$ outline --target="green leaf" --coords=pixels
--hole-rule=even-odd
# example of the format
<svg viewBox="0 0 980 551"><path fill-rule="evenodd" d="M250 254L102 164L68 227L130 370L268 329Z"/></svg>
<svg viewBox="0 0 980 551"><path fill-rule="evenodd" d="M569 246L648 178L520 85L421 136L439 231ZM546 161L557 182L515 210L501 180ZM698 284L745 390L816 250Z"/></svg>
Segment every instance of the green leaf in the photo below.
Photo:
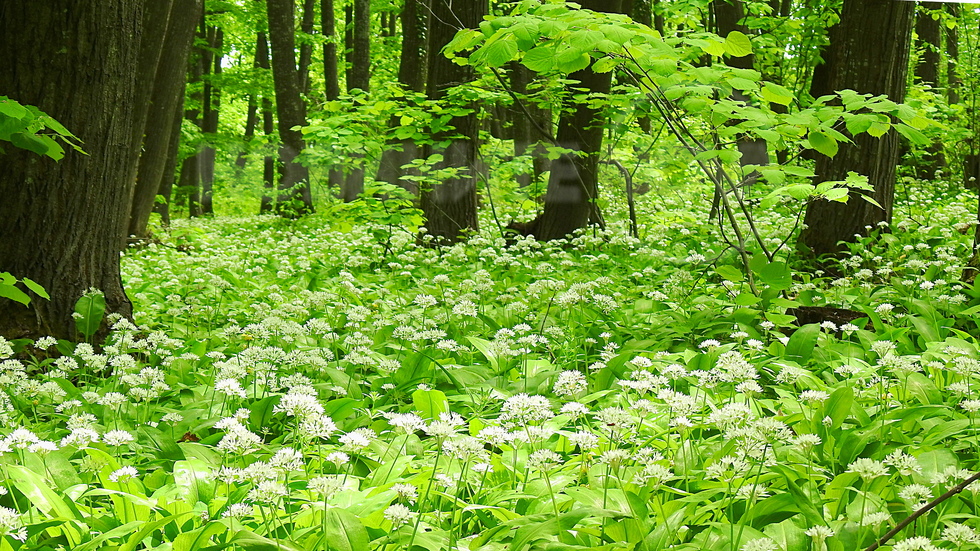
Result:
<svg viewBox="0 0 980 551"><path fill-rule="evenodd" d="M0 297L5 297L20 303L26 306L30 301L30 297L14 285L5 283L0 283Z"/></svg>
<svg viewBox="0 0 980 551"><path fill-rule="evenodd" d="M4 96L0 96L0 113L14 119L23 119L29 115L29 110L19 103Z"/></svg>
<svg viewBox="0 0 980 551"><path fill-rule="evenodd" d="M835 201L843 203L847 202L849 195L849 190L846 188L841 188L833 188L829 190L825 193L823 195L824 198L831 201Z"/></svg>
<svg viewBox="0 0 980 551"><path fill-rule="evenodd" d="M752 45L750 39L743 33L739 31L732 31L726 38L724 44L724 50L730 55L736 57L743 57L752 54Z"/></svg>
<svg viewBox="0 0 980 551"><path fill-rule="evenodd" d="M849 416L854 400L854 393L852 388L847 386L842 386L835 390L824 404L824 412L823 417L831 417L831 428L839 428L844 421Z"/></svg>
<svg viewBox="0 0 980 551"><path fill-rule="evenodd" d="M202 527L188 532L181 532L173 541L172 551L198 551L208 546L212 537L227 532L228 528L225 524L216 521L212 521Z"/></svg>
<svg viewBox="0 0 980 551"><path fill-rule="evenodd" d="M837 154L839 147L837 141L824 132L812 130L808 134L808 141L812 148L821 153L832 158Z"/></svg>
<svg viewBox="0 0 980 551"><path fill-rule="evenodd" d="M819 326L815 324L809 324L798 329L794 332L786 346L785 354L786 358L801 364L807 363L811 356L816 345L820 330Z"/></svg>
<svg viewBox="0 0 980 551"><path fill-rule="evenodd" d="M897 123L893 125L895 129L907 139L915 145L920 146L924 146L929 145L930 141L927 137L918 130L908 125L901 123Z"/></svg>
<svg viewBox="0 0 980 551"><path fill-rule="evenodd" d="M436 390L416 390L412 395L413 405L423 418L433 419L437 419L441 413L448 412L449 408L448 400L446 396L442 391Z"/></svg>
<svg viewBox="0 0 980 551"><path fill-rule="evenodd" d="M717 57L721 57L725 55L726 51L724 43L712 40L710 40L701 47L708 54Z"/></svg>
<svg viewBox="0 0 980 551"><path fill-rule="evenodd" d="M99 329L105 313L106 305L104 294L100 292L86 292L76 303L74 308L76 328L85 338L91 338Z"/></svg>
<svg viewBox="0 0 980 551"><path fill-rule="evenodd" d="M30 279L26 277L22 279L23 284L29 289L42 298L50 300L50 297L43 287L39 284Z"/></svg>
<svg viewBox="0 0 980 551"><path fill-rule="evenodd" d="M763 84L762 93L763 99L771 103L776 103L782 105L788 105L794 101L794 94L784 87L768 81Z"/></svg>
<svg viewBox="0 0 980 551"><path fill-rule="evenodd" d="M556 64L554 47L545 46L539 46L534 48L525 54L522 60L523 65L532 71L539 73L549 72L554 70Z"/></svg>
<svg viewBox="0 0 980 551"><path fill-rule="evenodd" d="M336 508L330 508L325 511L326 516L324 520L325 533L324 535L330 546L329 548L338 551L358 551L370 548L368 534L360 519L344 509Z"/></svg>
<svg viewBox="0 0 980 551"><path fill-rule="evenodd" d="M740 282L744 280L744 275L740 269L730 265L722 265L715 268L715 272L722 276L725 280L733 282Z"/></svg>
<svg viewBox="0 0 980 551"><path fill-rule="evenodd" d="M191 507L198 502L208 503L213 499L215 486L211 465L201 459L188 459L174 462L174 478L179 494Z"/></svg>
<svg viewBox="0 0 980 551"><path fill-rule="evenodd" d="M516 42L502 38L480 48L485 52L486 62L492 67L499 67L511 61L516 56L518 49Z"/></svg>
<svg viewBox="0 0 980 551"><path fill-rule="evenodd" d="M597 73L605 73L609 72L621 63L615 58L606 56L596 61L593 65L592 70Z"/></svg>

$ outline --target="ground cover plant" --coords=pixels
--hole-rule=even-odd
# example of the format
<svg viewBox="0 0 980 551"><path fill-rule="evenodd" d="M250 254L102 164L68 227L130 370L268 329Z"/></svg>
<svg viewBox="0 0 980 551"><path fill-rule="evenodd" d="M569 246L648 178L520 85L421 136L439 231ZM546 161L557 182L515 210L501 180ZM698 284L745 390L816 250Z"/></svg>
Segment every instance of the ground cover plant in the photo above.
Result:
<svg viewBox="0 0 980 551"><path fill-rule="evenodd" d="M423 247L410 232L378 233L367 223L335 227L323 216L290 223L266 216L180 222L157 243L127 251L123 274L137 309L135 324L116 318L105 348L48 340L3 342L2 549L736 549L755 550L854 549L866 547L918 508L965 480L976 469L977 355L974 291L957 283L969 242L955 227L967 218L966 199L913 197L899 232L876 231L856 245L834 276L792 277L783 262L759 266L758 282L786 294L760 301L748 298L744 273L713 263L712 226L695 222L706 214L680 202L647 218L638 241L617 228L555 244L521 239L511 246L490 232L445 249ZM884 546L894 549L970 549L977 545L977 487L972 485L913 522ZM809 304L834 305L863 313L854 323L793 325L785 309ZM101 311L95 290L78 306L78 329L84 334Z"/></svg>

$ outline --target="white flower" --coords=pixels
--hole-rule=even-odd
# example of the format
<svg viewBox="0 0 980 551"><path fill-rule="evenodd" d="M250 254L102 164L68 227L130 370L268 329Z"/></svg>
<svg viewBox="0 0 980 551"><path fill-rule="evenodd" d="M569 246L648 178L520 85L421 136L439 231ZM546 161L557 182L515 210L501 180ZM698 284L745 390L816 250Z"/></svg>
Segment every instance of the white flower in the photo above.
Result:
<svg viewBox="0 0 980 551"><path fill-rule="evenodd" d="M109 480L113 482L124 482L131 478L138 477L138 472L136 468L131 466L124 466L112 472L109 476Z"/></svg>
<svg viewBox="0 0 980 551"><path fill-rule="evenodd" d="M107 445L112 446L117 446L131 442L135 440L135 437L129 432L122 430L114 430L105 433L102 438L103 442Z"/></svg>
<svg viewBox="0 0 980 551"><path fill-rule="evenodd" d="M402 504L395 503L389 506L384 512L384 518L390 522L391 522L393 530L412 521L415 515L408 507Z"/></svg>
<svg viewBox="0 0 980 551"><path fill-rule="evenodd" d="M523 424L549 419L554 416L550 403L546 397L539 395L530 396L524 393L520 393L507 399L502 406L500 418L504 420L514 419Z"/></svg>
<svg viewBox="0 0 980 551"><path fill-rule="evenodd" d="M22 527L20 515L16 510L9 508L0 506L0 535L7 535L22 542L26 540L28 535L26 527Z"/></svg>
<svg viewBox="0 0 980 551"><path fill-rule="evenodd" d="M560 374L553 387L553 392L559 396L570 396L587 390L587 382L585 377L581 372L572 370L566 370Z"/></svg>
<svg viewBox="0 0 980 551"><path fill-rule="evenodd" d="M847 472L852 472L857 474L864 480L870 480L880 476L884 476L888 474L888 469L883 462L868 458L859 458L849 465Z"/></svg>

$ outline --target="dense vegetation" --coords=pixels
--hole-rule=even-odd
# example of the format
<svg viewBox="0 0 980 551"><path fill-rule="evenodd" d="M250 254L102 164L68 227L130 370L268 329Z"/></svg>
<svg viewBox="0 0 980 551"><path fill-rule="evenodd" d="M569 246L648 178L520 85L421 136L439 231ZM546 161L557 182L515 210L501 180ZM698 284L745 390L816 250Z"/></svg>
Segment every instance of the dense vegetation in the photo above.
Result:
<svg viewBox="0 0 980 551"><path fill-rule="evenodd" d="M583 0L583 8L560 1L107 0L84 4L14 2L0 10L0 75L13 77L0 98L0 322L0 551L562 550L903 551L980 548L979 324L977 179L980 175L977 10L886 1ZM64 33L45 33L68 12Z"/></svg>

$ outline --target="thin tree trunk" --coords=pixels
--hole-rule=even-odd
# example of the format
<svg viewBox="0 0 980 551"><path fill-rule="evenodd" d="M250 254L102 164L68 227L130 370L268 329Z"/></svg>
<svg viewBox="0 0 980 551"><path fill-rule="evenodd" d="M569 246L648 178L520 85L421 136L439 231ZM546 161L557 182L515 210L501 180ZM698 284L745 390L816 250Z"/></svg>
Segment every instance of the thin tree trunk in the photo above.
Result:
<svg viewBox="0 0 980 551"><path fill-rule="evenodd" d="M275 190L275 158L267 148L263 158L263 191L260 203L260 214L267 214L273 212L275 205L273 197ZM263 94L261 98L261 112L263 124L263 132L268 140L274 136L274 116L272 103L270 98ZM257 36L256 63L259 68L267 71L271 70L268 43L266 33L260 31Z"/></svg>
<svg viewBox="0 0 980 551"><path fill-rule="evenodd" d="M353 40L350 53L350 70L348 74L347 89L349 94L355 90L360 90L365 93L369 92L370 86L370 34L371 30L370 21L370 0L353 0ZM364 192L365 160L364 154L354 154L350 160L350 168L347 174L342 191L342 197L345 202L350 202L355 200Z"/></svg>
<svg viewBox="0 0 980 551"><path fill-rule="evenodd" d="M934 89L939 87L940 52L942 47L941 42L941 30L939 18L933 18L933 10L924 10L917 13L915 31L917 36L916 49L922 52L918 63L915 68L915 74L918 80Z"/></svg>
<svg viewBox="0 0 980 551"><path fill-rule="evenodd" d="M202 0L174 0L162 49L168 54L161 56L155 73L153 94L149 102L145 136L143 140L143 152L139 160L135 189L129 218L127 234L141 239L147 237L147 225L157 197L165 180L173 181L176 158L175 140L179 140L180 125L187 72L188 57L194 36L195 24L202 9Z"/></svg>
<svg viewBox="0 0 980 551"><path fill-rule="evenodd" d="M279 126L278 130L281 140L279 193L276 203L276 209L282 215L292 217L312 213L314 209L309 181L308 169L295 160L305 146L302 133L294 128L306 125L306 108L300 92L295 56L293 2L289 0L267 0L267 8L274 80Z"/></svg>
<svg viewBox="0 0 980 551"><path fill-rule="evenodd" d="M894 2L890 0L845 0L837 33L833 33L827 83L830 89L853 89L861 93L885 94L894 101L901 102L905 98L908 62L915 5L910 2ZM840 242L852 242L855 235L867 234L866 226L875 227L879 222L891 220L895 172L899 153L897 132L890 132L878 140L864 133L855 138L853 144L842 143L836 156L832 158L821 156L817 159L815 182L844 180L850 170L865 175L874 189L873 197L883 208L872 205L854 194L846 204L820 200L807 206L805 226L799 241L816 256L841 251Z"/></svg>
<svg viewBox="0 0 980 551"><path fill-rule="evenodd" d="M947 28L946 34L947 72L947 101L951 104L955 104L960 102L959 89L962 85L962 81L957 73L957 67L959 59L959 45L958 24L951 28ZM959 22L961 10L959 4L953 3L946 3L945 6L949 14Z"/></svg>
<svg viewBox="0 0 980 551"><path fill-rule="evenodd" d="M209 46L211 50L210 57L206 57L208 69L205 78L202 129L205 136L206 144L201 153L201 213L205 215L213 215L213 188L215 173L216 149L213 144L218 130L220 107L220 90L213 84L223 71L221 66L223 55L223 30L218 27L209 27L208 32Z"/></svg>
<svg viewBox="0 0 980 551"><path fill-rule="evenodd" d="M528 86L532 80L533 76L532 72L521 64L516 62L510 64L510 78L511 86L515 94L524 105L524 109L516 105L511 108L511 117L513 121L514 156L532 155L532 167L530 172L526 172L518 175L517 180L520 187L525 187L539 181L544 172L549 170L550 162L547 157L547 147L544 141L548 137L542 134L540 128L550 133L552 124L550 109L543 109L528 100ZM523 113L525 108L529 114Z"/></svg>
<svg viewBox="0 0 980 551"><path fill-rule="evenodd" d="M0 179L0 271L31 279L43 286L51 300L36 298L27 307L10 300L0 301L0 335L8 339L50 336L72 340L78 337L72 315L75 302L87 289L98 288L106 295L107 312L130 317L133 309L121 283L119 247L128 219L132 180L140 142L133 142L134 125L140 122L147 105L140 102L143 83L138 82L144 7L144 0L109 0L79 3L72 0L49 0L45 2L4 2L0 19L0 75L4 75L3 92L25 104L37 106L79 136L87 155L68 149L63 160L56 161L25 150L5 147Z"/></svg>
<svg viewBox="0 0 980 551"><path fill-rule="evenodd" d="M302 94L308 94L310 90L310 76L309 69L312 59L313 41L312 36L314 32L315 12L316 0L303 0L303 15L300 29L303 34L303 39L300 45L299 62L300 89Z"/></svg>
<svg viewBox="0 0 980 551"><path fill-rule="evenodd" d="M337 53L336 25L333 0L321 0L320 6L321 16L321 33L324 39L323 48L323 55L325 90L326 101L334 101L339 98L340 92ZM328 186L330 190L340 189L343 182L343 174L341 170L331 169L328 175Z"/></svg>
<svg viewBox="0 0 980 551"><path fill-rule="evenodd" d="M161 223L166 227L170 225L170 204L177 174L180 138L180 129L184 118L183 105L186 83L182 85L179 95L178 105L172 116L173 120L170 132L170 141L164 167L162 172L158 194L162 199L161 203L154 201L153 211L161 215Z"/></svg>

